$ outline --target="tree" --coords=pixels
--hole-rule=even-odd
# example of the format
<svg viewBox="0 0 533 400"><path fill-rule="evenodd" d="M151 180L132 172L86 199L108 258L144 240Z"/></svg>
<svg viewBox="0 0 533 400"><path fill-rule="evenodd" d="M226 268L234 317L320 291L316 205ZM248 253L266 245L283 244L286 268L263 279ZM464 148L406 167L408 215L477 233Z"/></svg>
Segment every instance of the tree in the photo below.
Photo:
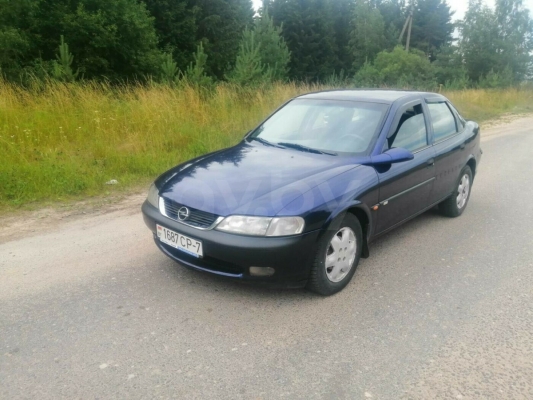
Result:
<svg viewBox="0 0 533 400"><path fill-rule="evenodd" d="M157 48L157 38L152 19L143 3L133 0L40 0L35 11L36 19L30 28L35 58L40 56L46 60L54 59L57 42L57 38L63 35L68 39L81 72L88 78L93 78L105 76L111 79L140 78L144 75L156 73L161 63L161 55Z"/></svg>
<svg viewBox="0 0 533 400"><path fill-rule="evenodd" d="M5 77L15 79L18 75L23 66L30 62L32 58L32 51L33 45L31 37L28 33L29 28L33 25L33 20L35 13L35 3L31 0L21 0L17 1L5 0L0 0L0 41L0 75L4 75Z"/></svg>
<svg viewBox="0 0 533 400"><path fill-rule="evenodd" d="M18 71L30 47L30 43L22 32L18 29L11 27L2 27L0 30L0 76L5 74L9 77L14 75Z"/></svg>
<svg viewBox="0 0 533 400"><path fill-rule="evenodd" d="M335 46L337 51L336 58L339 61L335 68L338 71L344 71L344 73L348 73L352 71L353 61L351 50L349 45L352 33L352 21L354 13L354 8L355 2L352 0L333 0L332 5L333 20L335 39Z"/></svg>
<svg viewBox="0 0 533 400"><path fill-rule="evenodd" d="M350 41L350 47L353 60L353 65L356 70L360 68L364 63L368 61L372 62L377 54L385 49L386 45L385 30L384 22L380 12L369 0L357 0L354 11L353 24L353 29Z"/></svg>
<svg viewBox="0 0 533 400"><path fill-rule="evenodd" d="M392 50L398 43L399 36L407 17L407 12L405 2L405 0L372 0L371 2L379 11L383 19L385 30L385 48L382 50Z"/></svg>
<svg viewBox="0 0 533 400"><path fill-rule="evenodd" d="M372 5L379 9L382 16L386 25L393 24L397 29L401 29L405 22L406 16L406 0L372 0Z"/></svg>
<svg viewBox="0 0 533 400"><path fill-rule="evenodd" d="M282 27L275 26L272 19L269 15L267 10L261 12L260 18L256 18L253 30L261 62L269 72L270 76L274 80L285 81L288 77L288 68L290 60L290 52L282 35Z"/></svg>
<svg viewBox="0 0 533 400"><path fill-rule="evenodd" d="M334 18L333 17L331 0L275 0L269 6L269 10L276 25L283 25L283 36L291 53L290 72L290 78L302 81L315 81L322 80L334 73L335 67L339 65L335 40Z"/></svg>
<svg viewBox="0 0 533 400"><path fill-rule="evenodd" d="M437 54L436 59L432 64L435 69L435 72L437 83L445 85L447 88L460 89L464 89L470 86L471 82L468 76L468 73L463 62L461 53L458 47L453 45L448 46L443 46Z"/></svg>
<svg viewBox="0 0 533 400"><path fill-rule="evenodd" d="M443 46L451 43L454 26L452 22L453 12L445 0L414 0L413 5L414 9L411 42L411 46L424 52L429 56L431 60L434 60L437 52Z"/></svg>
<svg viewBox="0 0 533 400"><path fill-rule="evenodd" d="M207 61L208 57L204 50L203 44L200 42L194 55L194 62L191 62L187 68L183 76L183 81L189 84L197 86L209 86L212 82L212 78L206 75L205 68Z"/></svg>
<svg viewBox="0 0 533 400"><path fill-rule="evenodd" d="M171 53L166 53L163 57L163 62L161 66L161 82L168 84L173 84L179 72L179 69L176 62L174 61Z"/></svg>
<svg viewBox="0 0 533 400"><path fill-rule="evenodd" d="M487 75L491 69L500 70L502 61L498 54L498 28L496 18L493 12L490 8L483 4L482 0L470 0L468 9L465 15L465 19L460 24L460 40L459 45L469 77L474 82L478 82L481 77Z"/></svg>
<svg viewBox="0 0 533 400"><path fill-rule="evenodd" d="M78 69L75 73L72 67L74 56L70 53L68 44L64 40L64 36L61 36L61 41L56 58L57 59L54 63L54 67L53 72L55 78L62 81L69 82L73 82L77 77L79 73Z"/></svg>
<svg viewBox="0 0 533 400"><path fill-rule="evenodd" d="M197 41L203 43L208 57L206 68L207 73L216 77L222 79L228 71L232 69L238 51L242 33L246 26L251 26L253 22L253 15L254 13L251 0L196 0L195 2L198 7L197 20Z"/></svg>
<svg viewBox="0 0 533 400"><path fill-rule="evenodd" d="M227 77L228 81L243 86L258 84L265 80L269 80L270 76L267 76L270 72L266 66L261 62L260 46L255 39L256 36L254 31L247 28L243 33L242 41L241 42L239 52L237 55L235 66L232 72Z"/></svg>
<svg viewBox="0 0 533 400"><path fill-rule="evenodd" d="M481 0L471 0L464 20L460 24L460 47L469 77L475 82L484 81L483 85L494 86L497 79L508 82L511 75L513 83L520 82L531 73L533 44L533 24L529 16L528 10L523 7L521 0L497 0L495 11L484 5Z"/></svg>
<svg viewBox="0 0 533 400"><path fill-rule="evenodd" d="M532 59L531 53L533 50L533 22L529 16L529 12L523 5L522 0L496 0L495 17L499 31L498 52L506 66L498 72L503 75L512 75L515 82L523 79L530 74Z"/></svg>
<svg viewBox="0 0 533 400"><path fill-rule="evenodd" d="M199 9L194 3L187 0L143 0L146 5L149 12L154 18L154 23L158 38L159 46L165 53L171 53L174 61L179 68L185 68L192 59L192 55L196 49L197 37L197 16Z"/></svg>

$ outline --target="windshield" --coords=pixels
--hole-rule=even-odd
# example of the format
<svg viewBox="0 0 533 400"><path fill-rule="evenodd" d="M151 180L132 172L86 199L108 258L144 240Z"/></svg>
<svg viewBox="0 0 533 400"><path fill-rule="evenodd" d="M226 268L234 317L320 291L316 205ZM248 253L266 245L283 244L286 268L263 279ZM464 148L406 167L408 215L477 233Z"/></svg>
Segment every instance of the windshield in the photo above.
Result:
<svg viewBox="0 0 533 400"><path fill-rule="evenodd" d="M249 139L256 139L269 144L298 149L304 151L310 151L339 154L364 154L368 152L382 120L388 108L386 104L346 101L298 99L292 101L279 110L253 132Z"/></svg>

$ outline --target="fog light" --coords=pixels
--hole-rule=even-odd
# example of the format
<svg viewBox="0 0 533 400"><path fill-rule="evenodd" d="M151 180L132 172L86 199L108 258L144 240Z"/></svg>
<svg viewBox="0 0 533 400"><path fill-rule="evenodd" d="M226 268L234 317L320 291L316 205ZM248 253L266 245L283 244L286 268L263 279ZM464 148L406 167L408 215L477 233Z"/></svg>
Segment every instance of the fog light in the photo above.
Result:
<svg viewBox="0 0 533 400"><path fill-rule="evenodd" d="M275 269L270 267L257 267L253 266L249 268L250 272L250 275L255 276L271 276L275 273Z"/></svg>

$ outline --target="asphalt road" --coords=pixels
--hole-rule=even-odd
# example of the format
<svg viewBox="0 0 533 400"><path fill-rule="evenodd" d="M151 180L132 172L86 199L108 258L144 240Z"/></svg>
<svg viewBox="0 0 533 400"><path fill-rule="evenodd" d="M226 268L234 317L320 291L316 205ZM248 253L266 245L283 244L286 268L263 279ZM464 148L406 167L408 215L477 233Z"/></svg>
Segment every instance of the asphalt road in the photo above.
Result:
<svg viewBox="0 0 533 400"><path fill-rule="evenodd" d="M37 231L18 236L12 226L13 240L6 238L0 246L0 399L57 399L62 398L295 399L533 399L533 117L482 132L483 157L468 208L459 219L447 219L431 210L371 245L371 258L362 261L350 285L338 295L324 299L301 290L272 290L247 286L188 270L166 258L156 248L136 206L112 212L71 219L47 227L41 222Z"/></svg>

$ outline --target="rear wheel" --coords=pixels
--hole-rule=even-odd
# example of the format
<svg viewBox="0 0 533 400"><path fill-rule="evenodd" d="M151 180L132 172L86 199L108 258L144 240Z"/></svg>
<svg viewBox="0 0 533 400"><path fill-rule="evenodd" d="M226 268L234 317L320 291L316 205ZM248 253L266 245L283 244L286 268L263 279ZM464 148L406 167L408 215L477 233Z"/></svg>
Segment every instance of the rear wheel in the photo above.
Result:
<svg viewBox="0 0 533 400"><path fill-rule="evenodd" d="M456 189L452 195L441 203L439 205L439 209L444 216L453 217L457 217L461 215L466 207L467 206L470 195L472 183L472 173L470 167L466 166L462 171L456 185Z"/></svg>
<svg viewBox="0 0 533 400"><path fill-rule="evenodd" d="M307 286L308 289L314 292L325 296L335 294L344 288L349 282L353 276L360 259L362 247L362 231L361 226L357 218L351 214L346 214L341 223L332 230L327 232L319 241L314 263L312 268Z"/></svg>

